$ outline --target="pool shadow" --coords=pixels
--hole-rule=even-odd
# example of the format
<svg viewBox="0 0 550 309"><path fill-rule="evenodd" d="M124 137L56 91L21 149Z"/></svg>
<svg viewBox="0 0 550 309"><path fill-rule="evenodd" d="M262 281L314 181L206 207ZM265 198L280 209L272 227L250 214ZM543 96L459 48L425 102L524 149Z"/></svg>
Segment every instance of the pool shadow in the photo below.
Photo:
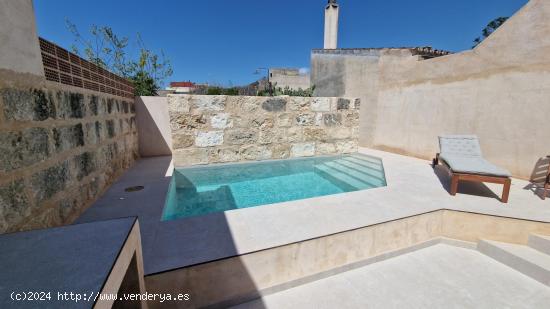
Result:
<svg viewBox="0 0 550 309"><path fill-rule="evenodd" d="M500 201L500 197L496 194L488 187L484 183L478 182L460 181L458 187L457 193L462 194L484 197L494 198ZM434 171L440 182L443 188L450 194L451 192L451 178L446 168L440 165L436 165L438 166L433 167Z"/></svg>
<svg viewBox="0 0 550 309"><path fill-rule="evenodd" d="M119 178L77 221L82 222L100 221L136 215L140 223L146 288L149 293L171 294L190 293L191 301L178 304L178 307L225 307L260 298L260 290L250 274L250 268L242 262L237 241L232 231L238 222L233 222L223 211L207 215L169 221L162 221L161 216L164 208L172 173L169 173L171 158L166 157L140 159L136 165ZM124 190L127 186L144 185L145 190L128 194ZM149 303L152 308L174 307L174 302L159 303L158 301ZM203 268L218 267L220 272L209 272ZM227 259L229 267L214 266ZM261 299L254 308L264 308ZM229 208L234 207L234 199L229 201ZM229 191L223 194L233 196ZM202 265L200 269L192 266Z"/></svg>

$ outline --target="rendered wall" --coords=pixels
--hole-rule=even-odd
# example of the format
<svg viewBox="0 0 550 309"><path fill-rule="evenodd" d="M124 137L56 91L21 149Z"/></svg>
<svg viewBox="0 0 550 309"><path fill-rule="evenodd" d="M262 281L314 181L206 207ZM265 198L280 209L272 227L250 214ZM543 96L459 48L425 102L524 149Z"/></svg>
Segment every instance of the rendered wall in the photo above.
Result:
<svg viewBox="0 0 550 309"><path fill-rule="evenodd" d="M310 87L310 75L306 73L301 73L299 69L269 69L269 81L277 88L285 89L286 87L297 90L300 89L306 89Z"/></svg>
<svg viewBox="0 0 550 309"><path fill-rule="evenodd" d="M480 138L482 148L487 159L510 170L516 177L529 178L539 158L550 154L550 132L547 128L550 110L550 1L532 0L482 44L472 51L418 62L413 58L381 57L379 65L379 89L377 101L365 101L365 110L373 113L372 126L360 133L369 138L362 139L362 145L429 159L438 151L437 137L440 134L465 133L477 134Z"/></svg>
<svg viewBox="0 0 550 309"><path fill-rule="evenodd" d="M168 110L168 102L167 97L151 97L142 96L136 98L136 116L138 131L140 156L144 157L163 156L172 155L171 149L172 143L170 124L170 120Z"/></svg>
<svg viewBox="0 0 550 309"><path fill-rule="evenodd" d="M22 73L28 73L40 76L44 75L37 34L32 0L0 0L0 68Z"/></svg>
<svg viewBox="0 0 550 309"><path fill-rule="evenodd" d="M177 166L225 162L276 159L357 152L359 100L342 98L273 97L218 96L184 95L172 95L168 97L173 147L174 161Z"/></svg>

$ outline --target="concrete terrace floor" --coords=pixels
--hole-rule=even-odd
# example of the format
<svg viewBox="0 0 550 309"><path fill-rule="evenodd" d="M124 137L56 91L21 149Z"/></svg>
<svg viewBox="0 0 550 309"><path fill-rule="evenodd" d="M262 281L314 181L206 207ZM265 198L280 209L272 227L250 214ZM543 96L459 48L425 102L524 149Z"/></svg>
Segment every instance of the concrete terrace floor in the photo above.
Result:
<svg viewBox="0 0 550 309"><path fill-rule="evenodd" d="M250 208L235 210L198 217L162 222L161 217L171 173L170 157L145 158L141 160L123 176L90 208L76 222L86 222L133 216L139 217L142 239L145 273L150 274L283 245L441 209L447 209L541 221L550 222L550 199L544 201L530 189L527 181L513 179L509 204L502 204L498 198L502 189L500 185L460 184L458 196L453 197L448 194L449 180L442 168L433 169L428 161L370 149L360 148L360 153L382 158L388 183L386 187ZM124 192L124 188L137 185L146 186L143 191L131 193Z"/></svg>
<svg viewBox="0 0 550 309"><path fill-rule="evenodd" d="M474 250L456 247L443 244L439 244L430 247L382 261L263 297L258 300L242 304L233 308L237 309L290 308L505 308L546 308L550 302L550 288Z"/></svg>

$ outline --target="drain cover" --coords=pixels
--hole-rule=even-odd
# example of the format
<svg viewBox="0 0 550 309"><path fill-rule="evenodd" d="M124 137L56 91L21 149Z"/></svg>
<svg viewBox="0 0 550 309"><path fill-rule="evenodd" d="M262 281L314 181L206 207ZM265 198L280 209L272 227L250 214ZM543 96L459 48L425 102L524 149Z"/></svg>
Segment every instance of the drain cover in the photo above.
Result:
<svg viewBox="0 0 550 309"><path fill-rule="evenodd" d="M135 192L140 191L144 189L144 186L132 186L134 187L129 187L124 190L127 192Z"/></svg>

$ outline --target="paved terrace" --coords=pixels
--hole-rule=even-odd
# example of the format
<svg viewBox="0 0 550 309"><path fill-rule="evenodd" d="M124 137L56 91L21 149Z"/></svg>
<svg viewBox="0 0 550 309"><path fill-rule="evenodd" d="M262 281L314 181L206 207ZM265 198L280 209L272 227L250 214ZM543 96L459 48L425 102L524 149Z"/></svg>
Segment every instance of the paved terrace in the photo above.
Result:
<svg viewBox="0 0 550 309"><path fill-rule="evenodd" d="M474 250L440 244L366 266L267 296L257 300L234 307L235 309L298 308L472 308L546 308L550 302L550 288Z"/></svg>
<svg viewBox="0 0 550 309"><path fill-rule="evenodd" d="M458 196L453 197L448 194L449 181L445 171L440 167L433 170L429 161L368 149L361 148L360 153L382 158L388 183L386 187L251 208L235 210L198 217L164 222L160 221L171 173L170 158L164 157L142 159L122 177L89 209L77 221L86 222L138 215L141 228L145 273L150 274L283 245L419 214L441 209L448 209L540 221L550 222L550 200L544 201L533 191L527 181L513 179L509 204L502 204L499 200L502 186L461 183ZM146 186L142 192L124 193L124 188L137 185Z"/></svg>

